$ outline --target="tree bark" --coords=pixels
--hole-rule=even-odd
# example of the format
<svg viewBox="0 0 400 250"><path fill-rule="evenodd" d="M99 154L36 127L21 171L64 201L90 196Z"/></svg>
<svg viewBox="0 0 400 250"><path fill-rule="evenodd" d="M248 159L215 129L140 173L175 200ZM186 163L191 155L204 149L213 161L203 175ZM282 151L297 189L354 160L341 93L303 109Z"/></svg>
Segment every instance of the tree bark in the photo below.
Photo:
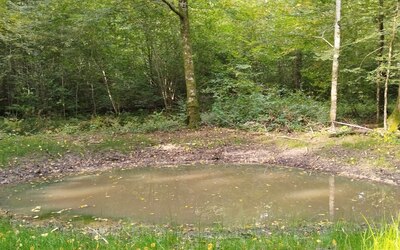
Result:
<svg viewBox="0 0 400 250"><path fill-rule="evenodd" d="M384 77L384 73L382 69L383 59L384 48L385 44L384 23L384 16L383 12L384 6L384 0L379 0L379 10L378 21L379 37L378 58L377 76L376 81L376 123L378 124L380 123L381 109L381 90L382 84Z"/></svg>
<svg viewBox="0 0 400 250"><path fill-rule="evenodd" d="M162 0L173 12L179 16L180 20L181 31L181 35L183 50L184 67L186 88L187 96L187 108L188 116L189 120L188 125L189 128L196 128L200 126L201 119L200 118L200 108L199 104L196 84L194 72L194 67L192 50L190 38L189 11L188 13L188 0L179 0L179 4L178 9L170 2L166 0Z"/></svg>
<svg viewBox="0 0 400 250"><path fill-rule="evenodd" d="M330 121L331 119L331 128L334 133L335 130L335 124L337 113L337 90L339 71L339 66L340 44L340 30L341 8L341 0L336 0L336 14L335 21L334 44L333 56L332 73L331 96Z"/></svg>
<svg viewBox="0 0 400 250"><path fill-rule="evenodd" d="M64 120L66 117L66 112L65 97L65 86L64 77L62 73L61 80L62 89L61 98L62 106L63 110L62 111Z"/></svg>
<svg viewBox="0 0 400 250"><path fill-rule="evenodd" d="M293 83L295 88L299 90L303 89L302 88L302 76L301 72L303 59L303 54L301 50L297 50L296 49L295 54L293 69Z"/></svg>
<svg viewBox="0 0 400 250"><path fill-rule="evenodd" d="M393 19L393 21L391 39L389 43L388 62L386 74L385 85L385 95L384 118L384 128L389 132L394 132L398 130L398 127L400 123L400 83L399 86L397 98L396 105L392 113L389 118L386 119L387 115L387 97L388 85L390 77L391 67L391 62L393 54L393 47L397 32L398 26L398 20L400 13L400 0L397 1L396 12Z"/></svg>
<svg viewBox="0 0 400 250"><path fill-rule="evenodd" d="M95 118L97 115L97 108L96 104L95 95L94 86L92 82L88 83L90 82L87 83L89 84L91 88L91 92L92 108L92 114Z"/></svg>
<svg viewBox="0 0 400 250"><path fill-rule="evenodd" d="M119 113L118 107L117 107L113 97L111 93L111 91L109 87L108 80L106 74L104 70L102 70L103 78L104 83L108 94L109 99L112 105L114 111L117 116Z"/></svg>

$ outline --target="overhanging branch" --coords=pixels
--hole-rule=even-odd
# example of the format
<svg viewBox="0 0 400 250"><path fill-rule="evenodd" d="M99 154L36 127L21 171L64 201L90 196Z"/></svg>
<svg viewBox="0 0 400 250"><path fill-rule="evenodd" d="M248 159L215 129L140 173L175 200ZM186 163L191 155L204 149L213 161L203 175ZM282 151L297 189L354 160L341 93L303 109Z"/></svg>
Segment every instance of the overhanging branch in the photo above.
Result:
<svg viewBox="0 0 400 250"><path fill-rule="evenodd" d="M174 4L167 0L162 0L162 2L163 2L176 14L181 18L184 18L183 14L176 8Z"/></svg>

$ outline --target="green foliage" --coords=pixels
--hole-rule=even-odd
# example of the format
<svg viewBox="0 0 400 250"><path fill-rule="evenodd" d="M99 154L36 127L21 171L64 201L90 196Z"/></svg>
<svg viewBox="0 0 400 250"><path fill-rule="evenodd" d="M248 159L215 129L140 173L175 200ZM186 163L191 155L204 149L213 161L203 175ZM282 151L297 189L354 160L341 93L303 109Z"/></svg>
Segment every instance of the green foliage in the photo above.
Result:
<svg viewBox="0 0 400 250"><path fill-rule="evenodd" d="M123 114L119 116L98 116L88 119L67 119L55 118L51 119L47 118L29 118L25 119L11 118L4 118L0 120L0 132L5 136L24 135L41 134L45 133L50 134L60 133L71 134L78 134L84 132L106 131L115 133L122 132L127 132L142 133L158 131L170 131L179 129L184 126L184 116L180 114L174 115L167 115L162 112L155 112L151 114L135 116L127 114Z"/></svg>
<svg viewBox="0 0 400 250"><path fill-rule="evenodd" d="M313 127L323 125L327 120L327 107L322 103L315 101L301 93L286 93L282 91L270 90L268 93L240 94L236 96L217 96L212 108L211 112L207 113L203 118L205 122L216 125L234 127L238 127L250 129L259 129L279 131L285 131L289 132L294 131L304 130L308 127Z"/></svg>
<svg viewBox="0 0 400 250"><path fill-rule="evenodd" d="M125 1L103 0L74 1L70 0L8 1L0 0L0 116L26 118L36 117L61 117L65 119L127 112L173 110L179 100L185 99L184 78L180 40L176 15L165 10L166 6L159 1ZM286 0L266 1L224 0L220 1L194 1L190 3L190 10L196 77L200 91L206 94L201 105L207 123L228 126L244 126L253 129L296 130L308 123L324 120L326 116L318 120L305 110L294 111L293 94L271 94L271 87L284 91L300 91L314 100L329 101L332 50L328 43L332 43L333 6L331 1ZM388 67L385 63L389 36L385 33L385 46L383 56L378 54L379 35L376 20L381 10L384 17L385 30L391 27L396 1L388 0L381 8L378 1L350 1L343 6L341 64L339 91L339 118L367 122L372 121L376 112L375 97L377 74ZM1 125L6 133L34 133L39 124L26 128L20 128L28 123ZM141 131L148 131L177 125L172 122L153 117ZM80 125L72 123L64 129L73 132L80 129L91 130L90 126L118 127L117 123L104 125L99 120ZM398 82L398 71L394 65L389 86L389 104L394 102ZM276 111L274 97L285 99L281 103L283 112ZM397 66L399 45L395 42L393 64ZM233 109L231 114L220 114L231 108L236 109L233 103L243 107L243 111ZM265 107L263 99L267 99L272 108ZM259 109L268 110L268 116ZM137 125L132 121L132 130ZM299 97L300 101L308 99Z"/></svg>
<svg viewBox="0 0 400 250"><path fill-rule="evenodd" d="M338 119L340 120L344 119L345 120L354 120L355 122L374 123L376 118L376 107L373 101L367 101L363 100L365 101L345 101L339 102L338 107Z"/></svg>
<svg viewBox="0 0 400 250"><path fill-rule="evenodd" d="M14 117L10 118L3 117L5 118L0 118L0 131L8 135L27 135L46 132L50 132L56 128L63 126L64 120L55 118L51 119L47 118L33 118L19 119Z"/></svg>
<svg viewBox="0 0 400 250"><path fill-rule="evenodd" d="M177 117L173 116L168 116L160 112L156 112L150 115L142 116L131 116L125 115L117 117L103 116L95 117L89 120L85 120L69 123L59 128L59 131L71 134L83 132L97 131L120 132L125 132L142 133L158 131L169 131L176 130L182 127L183 123Z"/></svg>

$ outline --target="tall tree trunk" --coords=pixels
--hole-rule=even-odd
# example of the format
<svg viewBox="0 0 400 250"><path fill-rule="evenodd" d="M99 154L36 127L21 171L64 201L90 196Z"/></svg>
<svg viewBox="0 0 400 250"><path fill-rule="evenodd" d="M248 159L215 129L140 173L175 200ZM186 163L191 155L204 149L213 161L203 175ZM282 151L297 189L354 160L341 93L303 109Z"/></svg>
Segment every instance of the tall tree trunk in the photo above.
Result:
<svg viewBox="0 0 400 250"><path fill-rule="evenodd" d="M335 131L335 124L337 112L337 88L339 72L339 66L340 44L340 30L341 8L341 0L336 0L336 14L335 21L334 44L333 56L332 73L331 96L331 104L330 113L331 127L332 131Z"/></svg>
<svg viewBox="0 0 400 250"><path fill-rule="evenodd" d="M92 114L95 118L97 115L97 108L95 99L95 95L94 86L92 82L89 83L88 81L88 85L89 84L91 88L91 92L92 106Z"/></svg>
<svg viewBox="0 0 400 250"><path fill-rule="evenodd" d="M376 123L378 124L380 123L381 107L381 90L382 84L384 77L384 73L382 68L383 60L383 56L385 43L384 24L384 16L383 12L384 8L384 0L379 0L379 10L378 21L379 37L378 58L378 66L377 70L376 87Z"/></svg>
<svg viewBox="0 0 400 250"><path fill-rule="evenodd" d="M106 74L104 70L102 70L103 78L104 83L108 94L109 99L112 105L114 111L117 116L119 113L118 107L117 107L113 97L111 91L109 87L108 80Z"/></svg>
<svg viewBox="0 0 400 250"><path fill-rule="evenodd" d="M63 111L62 109L63 115L64 120L66 117L66 112L65 97L65 89L64 74L62 74L61 78L62 90L61 97L62 105Z"/></svg>
<svg viewBox="0 0 400 250"><path fill-rule="evenodd" d="M302 89L302 77L301 70L302 68L303 54L301 50L296 50L295 52L295 56L293 64L293 84L295 88L299 90Z"/></svg>
<svg viewBox="0 0 400 250"><path fill-rule="evenodd" d="M181 34L183 45L183 54L184 60L185 76L187 96L187 107L189 119L189 127L194 128L200 126L200 114L196 83L194 73L194 67L192 54L192 50L190 38L189 20L188 11L188 5L187 0L179 0L179 8L184 17L180 19L181 23Z"/></svg>
<svg viewBox="0 0 400 250"><path fill-rule="evenodd" d="M75 86L75 117L78 117L78 113L79 101L78 96L79 98L79 86L78 81Z"/></svg>
<svg viewBox="0 0 400 250"><path fill-rule="evenodd" d="M397 1L396 12L393 19L393 21L391 39L389 43L388 62L386 74L385 85L385 95L384 118L384 128L389 132L396 132L400 123L400 83L398 93L396 105L392 113L388 119L386 119L387 115L387 98L388 86L391 70L391 62L393 54L393 47L397 32L398 26L398 20L400 13L400 0Z"/></svg>
<svg viewBox="0 0 400 250"><path fill-rule="evenodd" d="M285 77L284 79L285 72L284 70L285 66L282 58L281 58L277 60L277 74L276 78L277 78L279 84L284 85L285 83Z"/></svg>
<svg viewBox="0 0 400 250"><path fill-rule="evenodd" d="M162 0L174 13L178 15L180 19L181 31L181 35L183 50L184 67L186 87L187 97L187 110L188 114L189 122L188 124L189 128L195 128L200 126L201 119L200 118L200 108L198 99L197 90L194 72L194 67L192 50L190 38L189 11L188 13L188 0L179 0L178 10L171 2L167 0Z"/></svg>

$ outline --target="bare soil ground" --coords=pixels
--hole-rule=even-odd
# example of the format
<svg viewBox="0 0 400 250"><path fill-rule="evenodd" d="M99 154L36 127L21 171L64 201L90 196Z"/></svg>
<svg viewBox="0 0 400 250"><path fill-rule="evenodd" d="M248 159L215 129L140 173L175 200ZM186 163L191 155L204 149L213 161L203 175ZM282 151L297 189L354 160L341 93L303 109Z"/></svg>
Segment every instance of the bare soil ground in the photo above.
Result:
<svg viewBox="0 0 400 250"><path fill-rule="evenodd" d="M24 159L15 165L0 170L0 184L12 184L24 182L46 180L50 178L59 178L74 174L95 172L119 168L132 168L140 166L165 166L191 164L259 164L284 166L331 173L337 175L358 179L365 179L400 186L400 165L399 152L400 146L386 145L381 144L381 139L363 135L355 135L338 138L329 138L328 134L320 133L294 134L290 135L246 132L237 130L209 128L205 128L198 131L187 130L172 132L158 132L144 135L156 143L152 146L146 147L123 153L113 150L95 153L89 152L82 154L67 154L60 158L52 159Z"/></svg>

